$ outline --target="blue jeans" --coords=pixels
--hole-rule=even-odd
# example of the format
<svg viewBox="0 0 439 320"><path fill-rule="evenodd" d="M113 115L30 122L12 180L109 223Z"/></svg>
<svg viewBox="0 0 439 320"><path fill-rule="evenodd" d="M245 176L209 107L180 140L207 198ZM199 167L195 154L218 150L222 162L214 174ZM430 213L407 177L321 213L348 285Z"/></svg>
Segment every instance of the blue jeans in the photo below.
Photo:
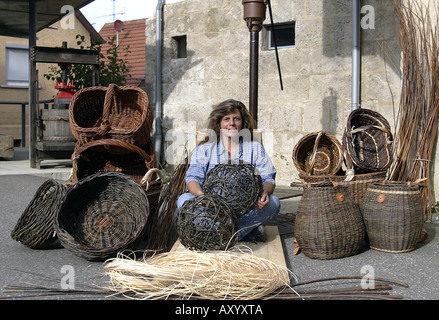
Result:
<svg viewBox="0 0 439 320"><path fill-rule="evenodd" d="M238 241L239 241L254 229L263 224L276 217L280 210L280 201L277 196L273 195L269 195L269 204L265 207L261 209L257 209L255 208L251 210L246 214L240 217L238 217L237 221L239 230L238 233ZM177 202L177 209L179 210L182 206L185 201L191 199L195 197L192 193L187 192L182 194L179 198Z"/></svg>

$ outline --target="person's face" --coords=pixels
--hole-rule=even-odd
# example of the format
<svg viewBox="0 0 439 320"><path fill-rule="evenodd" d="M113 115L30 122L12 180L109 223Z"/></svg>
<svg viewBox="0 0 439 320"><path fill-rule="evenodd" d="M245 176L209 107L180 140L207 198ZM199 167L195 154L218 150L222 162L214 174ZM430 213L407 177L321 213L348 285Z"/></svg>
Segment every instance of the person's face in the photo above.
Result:
<svg viewBox="0 0 439 320"><path fill-rule="evenodd" d="M240 113L239 110L234 110L234 111L226 115L221 119L220 128L223 135L223 137L227 137L230 138L238 134L238 133L242 128L242 118Z"/></svg>

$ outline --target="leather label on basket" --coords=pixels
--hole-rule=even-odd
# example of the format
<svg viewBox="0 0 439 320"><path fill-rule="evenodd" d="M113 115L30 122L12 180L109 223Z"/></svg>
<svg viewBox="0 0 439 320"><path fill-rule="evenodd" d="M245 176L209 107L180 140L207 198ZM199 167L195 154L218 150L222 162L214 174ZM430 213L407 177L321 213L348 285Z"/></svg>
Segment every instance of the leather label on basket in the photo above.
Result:
<svg viewBox="0 0 439 320"><path fill-rule="evenodd" d="M384 202L384 201L386 197L384 194L379 194L377 197L377 202L380 203Z"/></svg>
<svg viewBox="0 0 439 320"><path fill-rule="evenodd" d="M336 198L339 202L343 202L345 199L345 198L344 194L340 193L338 193L336 194Z"/></svg>

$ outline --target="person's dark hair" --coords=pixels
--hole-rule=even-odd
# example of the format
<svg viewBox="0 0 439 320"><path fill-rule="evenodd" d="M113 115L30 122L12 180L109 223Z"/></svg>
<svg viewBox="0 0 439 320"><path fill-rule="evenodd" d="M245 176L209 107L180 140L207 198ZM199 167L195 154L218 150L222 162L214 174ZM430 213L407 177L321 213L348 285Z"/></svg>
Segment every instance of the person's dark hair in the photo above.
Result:
<svg viewBox="0 0 439 320"><path fill-rule="evenodd" d="M240 112L242 120L242 129L249 129L252 139L253 137L253 130L257 127L254 119L246 107L242 102L232 99L228 99L214 106L209 116L208 123L208 128L214 131L218 140L220 136L220 124L223 117L232 112L236 110Z"/></svg>

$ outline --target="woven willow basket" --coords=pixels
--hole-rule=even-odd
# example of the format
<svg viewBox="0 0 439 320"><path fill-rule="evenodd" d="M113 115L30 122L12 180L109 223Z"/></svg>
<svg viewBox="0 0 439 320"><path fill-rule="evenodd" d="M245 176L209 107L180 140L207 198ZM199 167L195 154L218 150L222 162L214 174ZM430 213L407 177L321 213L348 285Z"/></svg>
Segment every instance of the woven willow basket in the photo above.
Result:
<svg viewBox="0 0 439 320"><path fill-rule="evenodd" d="M114 139L124 141L140 147L143 147L149 140L153 119L153 115L146 92L139 88L131 86L119 86L111 84L107 87L92 87L84 88L76 92L72 98L69 107L69 118L71 130L74 136L80 144L84 144L94 140L103 139Z"/></svg>
<svg viewBox="0 0 439 320"><path fill-rule="evenodd" d="M53 243L57 238L55 233L54 220L56 213L56 209L67 191L68 187L54 179L49 179L44 182L37 190L34 196L20 217L11 233L11 237L15 240L30 248L37 249L44 249Z"/></svg>
<svg viewBox="0 0 439 320"><path fill-rule="evenodd" d="M341 168L343 161L343 156L342 147L339 141L335 137L324 131L319 131L308 134L301 138L295 146L293 150L293 162L299 173L307 175L335 175Z"/></svg>
<svg viewBox="0 0 439 320"><path fill-rule="evenodd" d="M295 219L294 232L298 245L305 255L314 259L332 259L345 257L353 255L358 252L365 237L365 226L358 205L354 201L347 187L345 186L336 186L326 183L322 183L311 186L304 185L304 192L299 204Z"/></svg>
<svg viewBox="0 0 439 320"><path fill-rule="evenodd" d="M207 173L205 181L203 185L203 192L206 194L213 194L221 196L233 211L234 214L238 217L244 215L254 208L255 203L262 193L262 180L260 176L253 165L241 162L237 164L229 163L221 163L216 166Z"/></svg>
<svg viewBox="0 0 439 320"><path fill-rule="evenodd" d="M421 234L424 221L423 205L421 194L420 186L416 184L412 184L408 185L407 182L386 181L386 184L371 184L367 189L360 206L364 219L371 249L388 252L406 252L414 250L417 242Z"/></svg>
<svg viewBox="0 0 439 320"><path fill-rule="evenodd" d="M110 172L118 172L126 174L139 184L149 170L155 167L155 153L151 150L152 146L147 145L148 148L143 149L129 143L120 140L110 139L102 139L93 141L83 145L77 143L72 157L72 172L71 181L76 182L88 176L96 173L105 171Z"/></svg>
<svg viewBox="0 0 439 320"><path fill-rule="evenodd" d="M237 241L237 225L236 218L229 206L224 202L222 197L213 194L211 195L206 194L191 199L184 202L178 213L177 228L177 233L182 244L187 248L203 251L208 250L225 250L235 245Z"/></svg>
<svg viewBox="0 0 439 320"><path fill-rule="evenodd" d="M374 111L366 109L356 109L350 113L347 122L342 140L342 148L351 156L356 171L370 172L373 171L384 171L388 169L392 163L393 159L393 153L392 148L393 138L388 121L380 114Z"/></svg>
<svg viewBox="0 0 439 320"><path fill-rule="evenodd" d="M87 177L81 180L69 189L58 209L55 219L55 230L62 245L67 249L77 255L91 261L101 261L116 256L118 252L128 249L134 249L143 237L149 213L149 204L146 194L138 184L125 174L110 172L102 172Z"/></svg>

